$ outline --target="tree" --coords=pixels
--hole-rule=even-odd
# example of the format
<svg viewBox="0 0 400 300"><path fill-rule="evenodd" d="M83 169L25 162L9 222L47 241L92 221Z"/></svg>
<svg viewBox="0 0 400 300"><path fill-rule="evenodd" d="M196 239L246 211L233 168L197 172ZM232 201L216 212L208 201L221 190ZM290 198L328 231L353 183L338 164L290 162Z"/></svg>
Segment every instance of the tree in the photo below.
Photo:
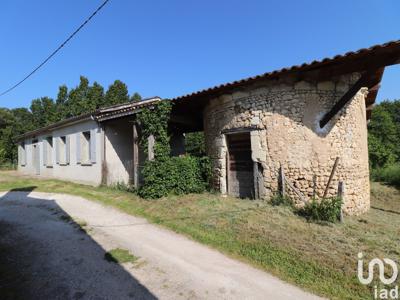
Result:
<svg viewBox="0 0 400 300"><path fill-rule="evenodd" d="M13 120L13 116L9 109L5 108L0 108L0 129L2 129L8 126L11 121Z"/></svg>
<svg viewBox="0 0 400 300"><path fill-rule="evenodd" d="M133 102L140 102L142 99L141 95L138 93L136 92L131 96L130 101Z"/></svg>
<svg viewBox="0 0 400 300"><path fill-rule="evenodd" d="M71 117L79 115L89 111L91 105L87 103L87 97L89 90L89 82L87 78L83 76L80 76L80 81L79 85L75 88L70 90L66 104L66 117Z"/></svg>
<svg viewBox="0 0 400 300"><path fill-rule="evenodd" d="M203 132L194 132L192 133L187 133L185 137L185 149L187 153L193 156L202 157L206 155L205 143L204 134Z"/></svg>
<svg viewBox="0 0 400 300"><path fill-rule="evenodd" d="M35 129L33 122L33 114L26 108L16 108L11 110L11 112L14 118L13 128L16 135L19 135L29 131L31 131Z"/></svg>
<svg viewBox="0 0 400 300"><path fill-rule="evenodd" d="M59 90L56 101L57 119L60 120L64 119L68 116L67 109L68 93L68 89L66 85L63 85L59 87Z"/></svg>
<svg viewBox="0 0 400 300"><path fill-rule="evenodd" d="M105 95L105 101L104 106L109 106L117 104L124 103L128 102L130 98L129 99L128 89L126 85L126 84L119 80L115 80L113 84L109 86L107 91Z"/></svg>
<svg viewBox="0 0 400 300"><path fill-rule="evenodd" d="M36 99L32 100L30 109L32 113L33 118L32 119L34 127L37 128L49 125L49 124L54 123L58 120L57 115L57 108L52 98L46 97Z"/></svg>
<svg viewBox="0 0 400 300"><path fill-rule="evenodd" d="M92 111L103 106L104 106L104 89L99 83L95 82L94 81L93 86L89 87L88 93L87 96L88 106L87 106L89 111Z"/></svg>
<svg viewBox="0 0 400 300"><path fill-rule="evenodd" d="M396 111L397 103L386 101L376 106L372 112L372 117L368 126L368 138L370 162L371 168L381 168L400 160L400 151L398 142L400 138L400 122L396 121L397 116L395 115Z"/></svg>
<svg viewBox="0 0 400 300"><path fill-rule="evenodd" d="M28 109L24 108L18 108L10 110L0 108L0 163L7 162L12 162L16 160L17 156L17 149L15 145L15 136L19 135L25 132L33 129L32 118L32 114Z"/></svg>

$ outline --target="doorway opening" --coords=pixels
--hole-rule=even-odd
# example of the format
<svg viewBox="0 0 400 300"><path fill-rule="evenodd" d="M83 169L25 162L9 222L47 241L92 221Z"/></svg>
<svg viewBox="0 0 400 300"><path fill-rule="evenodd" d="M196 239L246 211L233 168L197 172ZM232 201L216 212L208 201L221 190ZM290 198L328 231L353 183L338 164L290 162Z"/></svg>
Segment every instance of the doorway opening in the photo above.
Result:
<svg viewBox="0 0 400 300"><path fill-rule="evenodd" d="M255 199L254 178L254 166L251 155L251 141L249 132L242 132L240 133L226 134L228 150L227 159L227 176L228 194L240 198L248 198Z"/></svg>

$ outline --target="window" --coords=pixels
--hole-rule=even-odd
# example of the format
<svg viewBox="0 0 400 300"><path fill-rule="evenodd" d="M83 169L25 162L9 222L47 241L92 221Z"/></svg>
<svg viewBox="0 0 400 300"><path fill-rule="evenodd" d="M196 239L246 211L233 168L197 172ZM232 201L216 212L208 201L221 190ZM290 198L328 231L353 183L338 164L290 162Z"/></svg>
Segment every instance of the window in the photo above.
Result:
<svg viewBox="0 0 400 300"><path fill-rule="evenodd" d="M77 163L83 165L91 165L95 163L96 163L96 131L94 128L94 130L82 132L76 134L76 153Z"/></svg>
<svg viewBox="0 0 400 300"><path fill-rule="evenodd" d="M26 149L25 142L21 142L19 146L19 162L21 166L25 166L26 164Z"/></svg>
<svg viewBox="0 0 400 300"><path fill-rule="evenodd" d="M52 137L48 137L43 140L43 157L44 165L48 167L52 167L53 165L53 139Z"/></svg>
<svg viewBox="0 0 400 300"><path fill-rule="evenodd" d="M90 131L85 131L87 132L83 132L81 138L81 160L83 164L87 164L90 163L90 152L91 136Z"/></svg>
<svg viewBox="0 0 400 300"><path fill-rule="evenodd" d="M57 158L57 163L59 163L61 165L65 165L69 164L69 153L70 149L69 144L69 137L65 136L61 136L59 139L58 147L57 152L58 157Z"/></svg>

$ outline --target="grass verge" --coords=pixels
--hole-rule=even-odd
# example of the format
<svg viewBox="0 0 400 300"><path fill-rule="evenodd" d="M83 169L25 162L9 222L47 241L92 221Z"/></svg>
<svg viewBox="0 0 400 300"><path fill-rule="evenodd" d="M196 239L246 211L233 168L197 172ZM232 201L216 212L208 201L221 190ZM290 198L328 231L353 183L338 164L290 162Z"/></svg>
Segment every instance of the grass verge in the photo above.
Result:
<svg viewBox="0 0 400 300"><path fill-rule="evenodd" d="M105 187L93 187L55 180L40 180L18 175L14 172L0 172L0 190L21 189L34 186L36 191L66 193L81 196L119 209L127 213L145 217L151 222L159 224L200 242L211 246L235 258L239 259L271 273L286 281L297 285L316 294L334 299L371 299L371 289L359 283L356 276L357 254L362 251L366 260L375 257L386 257L400 261L400 251L398 250L400 221L400 192L394 188L372 183L372 208L368 213L358 217L347 217L344 224L330 224L322 225L311 223L296 215L288 207L274 206L262 201L251 201L220 197L212 194L204 194L168 197L157 200L144 200L130 193Z"/></svg>
<svg viewBox="0 0 400 300"><path fill-rule="evenodd" d="M105 253L104 257L107 261L117 263L126 263L130 262L133 263L137 261L138 259L139 258L135 256L130 253L129 252L129 251L124 249L116 248L117 249L113 249Z"/></svg>

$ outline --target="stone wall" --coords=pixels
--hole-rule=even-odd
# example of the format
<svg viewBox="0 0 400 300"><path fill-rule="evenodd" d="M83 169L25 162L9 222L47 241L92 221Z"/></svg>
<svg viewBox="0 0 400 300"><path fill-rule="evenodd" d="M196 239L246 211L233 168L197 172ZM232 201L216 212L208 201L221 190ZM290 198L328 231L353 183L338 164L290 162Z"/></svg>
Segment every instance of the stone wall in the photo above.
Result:
<svg viewBox="0 0 400 300"><path fill-rule="evenodd" d="M279 167L283 166L286 176L309 200L313 193L313 176L316 175L316 191L321 197L325 188L336 157L341 158L328 195L333 197L337 192L338 181L345 182L344 201L344 211L349 214L357 214L367 211L370 205L369 194L369 178L365 98L367 94L367 88L361 89L347 105L323 128L319 128L319 121L322 117L361 76L357 73L337 77L328 82L296 82L294 78L286 78L273 81L269 81L212 99L204 110L204 122L207 150L212 160L214 168L213 185L224 194L227 190L226 175L226 153L227 149L225 133L237 129L251 129L252 159L262 165L264 188L263 195L267 198L277 192Z"/></svg>

